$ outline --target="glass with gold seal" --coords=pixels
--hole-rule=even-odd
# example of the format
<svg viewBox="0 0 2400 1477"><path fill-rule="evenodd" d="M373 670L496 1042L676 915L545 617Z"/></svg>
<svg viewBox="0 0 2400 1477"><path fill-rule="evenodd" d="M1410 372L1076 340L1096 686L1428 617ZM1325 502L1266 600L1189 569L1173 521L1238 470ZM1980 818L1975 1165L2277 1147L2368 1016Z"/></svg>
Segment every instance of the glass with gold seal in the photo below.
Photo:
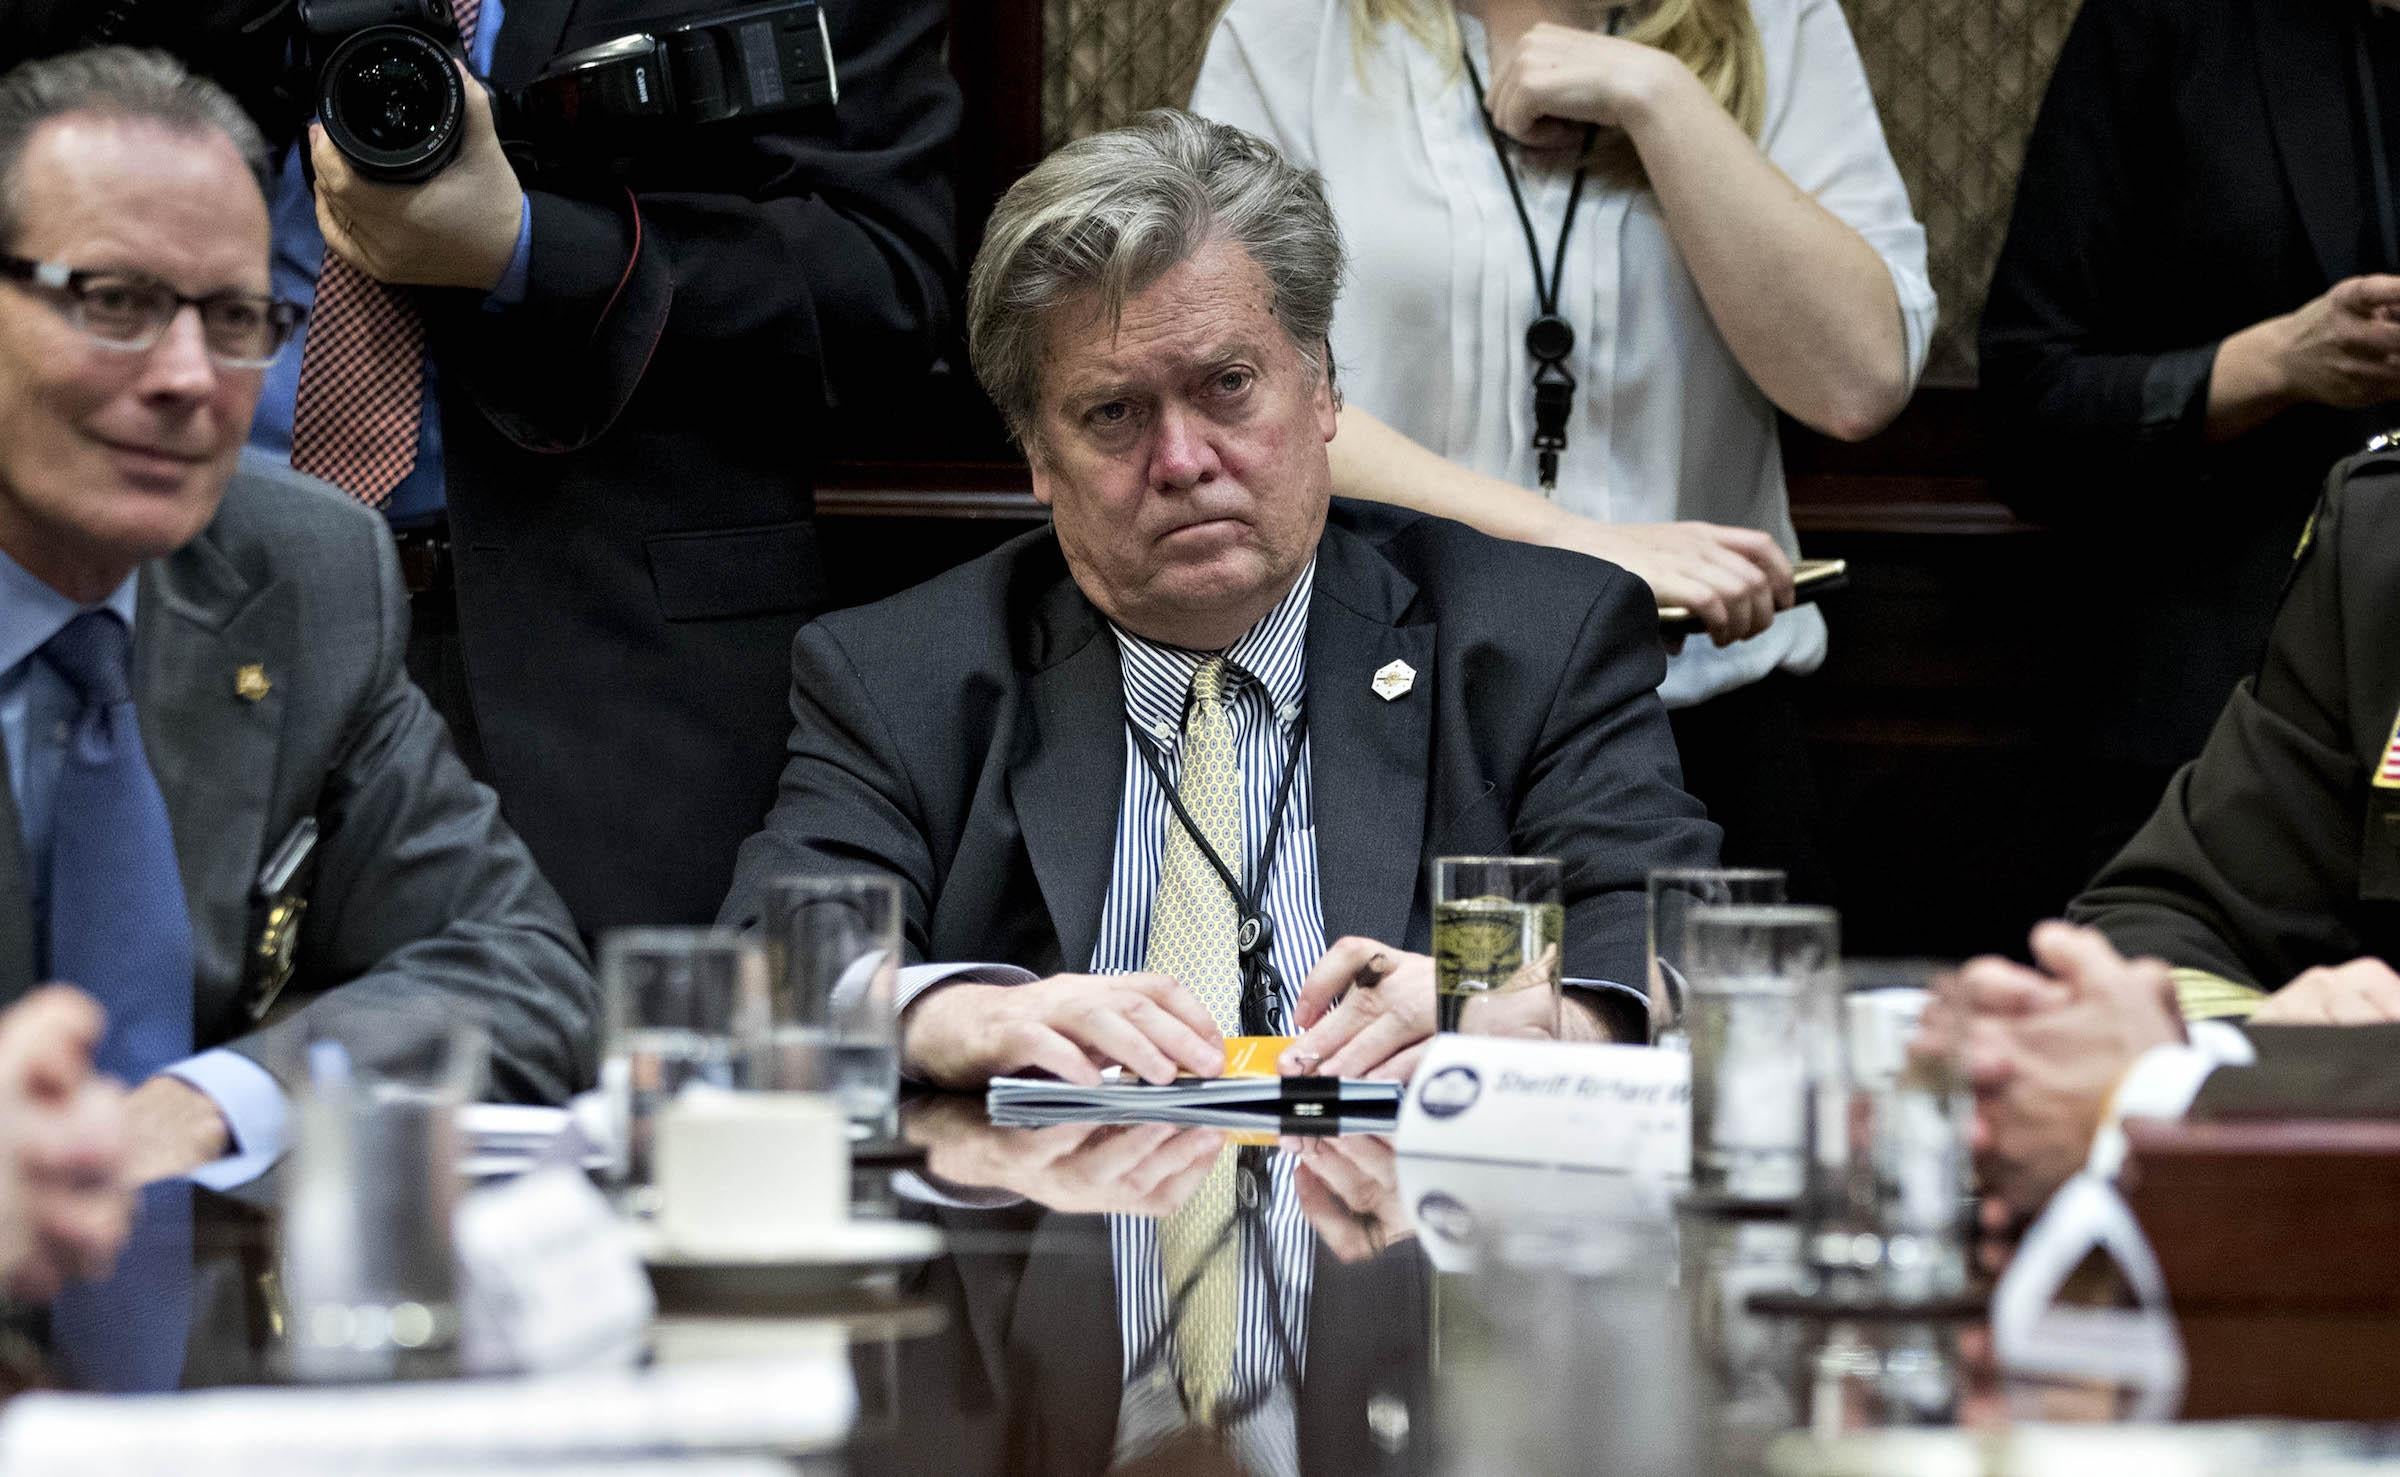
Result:
<svg viewBox="0 0 2400 1477"><path fill-rule="evenodd" d="M1550 857L1443 857L1432 861L1432 948L1435 964L1438 1029L1465 1034L1550 1038L1556 1037L1562 967L1563 911L1558 860Z"/></svg>

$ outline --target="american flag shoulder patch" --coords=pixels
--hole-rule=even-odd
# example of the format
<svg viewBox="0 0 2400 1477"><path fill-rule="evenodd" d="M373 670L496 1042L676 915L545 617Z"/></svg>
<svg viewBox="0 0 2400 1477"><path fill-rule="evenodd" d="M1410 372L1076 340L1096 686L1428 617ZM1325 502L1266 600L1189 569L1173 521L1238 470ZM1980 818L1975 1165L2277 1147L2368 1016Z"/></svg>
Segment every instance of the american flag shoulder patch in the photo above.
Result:
<svg viewBox="0 0 2400 1477"><path fill-rule="evenodd" d="M2400 717L2396 717L2394 727L2378 765L2372 783L2374 788L2391 789L2400 789Z"/></svg>

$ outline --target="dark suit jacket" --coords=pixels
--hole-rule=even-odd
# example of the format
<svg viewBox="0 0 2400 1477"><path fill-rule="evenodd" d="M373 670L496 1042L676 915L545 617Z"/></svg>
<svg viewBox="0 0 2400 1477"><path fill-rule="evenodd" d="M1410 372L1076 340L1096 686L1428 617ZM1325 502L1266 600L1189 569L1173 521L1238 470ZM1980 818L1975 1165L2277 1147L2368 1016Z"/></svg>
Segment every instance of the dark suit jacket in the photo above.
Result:
<svg viewBox="0 0 2400 1477"><path fill-rule="evenodd" d="M831 412L850 422L929 363L946 322L956 251L947 157L959 105L943 61L941 0L825 0L843 96L834 117L677 137L617 168L529 172L532 253L527 301L489 313L474 294L425 294L441 388L448 493L468 685L483 752L508 814L588 932L625 922L705 922L724 894L735 850L771 803L784 733L784 653L794 629L824 602L811 516L811 464ZM517 86L557 55L699 7L690 0L511 0L496 47L493 81Z"/></svg>
<svg viewBox="0 0 2400 1477"><path fill-rule="evenodd" d="M957 1244L1009 1250L963 1250L935 1264L927 1292L957 1311L953 1330L907 1349L892 1471L1101 1473L1110 1467L1122 1394L1122 1341L1106 1218L1020 1206L989 1212L944 1210L940 1219ZM1425 1410L1429 1387L1426 1332L1432 1315L1427 1265L1414 1243L1405 1242L1370 1260L1347 1265L1318 1246L1312 1273L1303 1375L1296 1397L1296 1434L1302 1472L1423 1471L1427 1446L1419 1441L1390 1456L1367 1426L1369 1404L1378 1393L1399 1396L1411 1410Z"/></svg>
<svg viewBox="0 0 2400 1477"><path fill-rule="evenodd" d="M2334 476L2257 674L2235 691L2198 759L2177 774L2149 822L2070 907L2070 916L2101 928L2123 952L2144 953L2270 991L2306 969L2369 954L2400 961L2400 789L2375 785L2400 718L2400 454L2357 457Z"/></svg>
<svg viewBox="0 0 2400 1477"><path fill-rule="evenodd" d="M504 1098L557 1103L595 1078L598 996L566 911L500 817L492 793L471 780L451 749L444 726L403 670L408 608L383 520L331 489L266 461L246 460L212 524L189 546L141 570L132 678L144 741L174 832L196 949L194 1029L199 1046L230 1045L290 1081L311 1024L369 1063L390 1038L384 1019L468 1016L491 1033L495 1093ZM274 1026L254 1031L243 1008L254 934L253 885L271 854L304 817L323 828L288 1003L326 992ZM0 1003L34 984L33 915L12 791L0 784ZM237 693L237 672L257 664L269 686L255 701Z"/></svg>
<svg viewBox="0 0 2400 1477"><path fill-rule="evenodd" d="M1679 762L1655 687L1665 669L1650 592L1636 577L1594 559L1487 538L1453 522L1336 501L1320 543L1306 641L1312 809L1327 937L1360 934L1422 951L1431 936L1425 860L1443 854L1535 854L1563 860L1566 973L1632 983L1645 979L1645 874L1655 867L1713 865L1718 831L1680 784ZM1088 966L1108 885L1125 758L1119 649L1105 622L1069 576L1053 533L1043 528L896 598L819 618L794 640L790 755L767 827L743 846L725 918L754 920L764 885L779 874L879 870L902 881L909 954L922 960L1001 960L1046 974ZM1413 690L1389 703L1370 690L1374 673L1396 659L1416 669Z"/></svg>
<svg viewBox="0 0 2400 1477"><path fill-rule="evenodd" d="M2352 30L2365 6L2341 0L2088 0L2070 30L2027 147L2012 219L1982 320L1980 377L1997 483L2019 509L2072 530L2084 560L2078 609L2105 611L2101 624L2077 623L2073 635L2092 663L2090 692L2104 757L2168 767L2196 753L2214 715L2257 657L2290 551L2327 468L2393 419L2391 407L2352 413L2302 407L2229 444L2207 445L2201 433L2216 346L2232 332L2303 305L2343 278L2400 266L2369 257Z"/></svg>

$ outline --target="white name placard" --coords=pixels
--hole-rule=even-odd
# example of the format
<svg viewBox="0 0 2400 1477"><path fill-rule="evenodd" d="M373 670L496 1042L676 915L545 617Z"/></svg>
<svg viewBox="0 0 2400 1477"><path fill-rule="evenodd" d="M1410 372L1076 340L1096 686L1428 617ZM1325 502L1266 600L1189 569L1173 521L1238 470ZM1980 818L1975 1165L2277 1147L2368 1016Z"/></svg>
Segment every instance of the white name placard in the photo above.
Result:
<svg viewBox="0 0 2400 1477"><path fill-rule="evenodd" d="M1612 1170L1643 1175L1684 1175L1689 1165L1689 1058L1684 1053L1653 1048L1443 1034L1430 1044L1402 1102L1395 1142L1399 1154Z"/></svg>

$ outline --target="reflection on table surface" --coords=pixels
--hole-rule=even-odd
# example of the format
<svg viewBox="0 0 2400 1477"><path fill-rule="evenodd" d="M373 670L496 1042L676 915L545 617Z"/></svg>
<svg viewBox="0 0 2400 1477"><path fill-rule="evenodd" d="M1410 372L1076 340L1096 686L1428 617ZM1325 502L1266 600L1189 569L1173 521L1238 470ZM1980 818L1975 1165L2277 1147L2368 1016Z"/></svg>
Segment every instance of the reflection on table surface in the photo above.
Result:
<svg viewBox="0 0 2400 1477"><path fill-rule="evenodd" d="M2130 1409L2127 1392L2102 1384L2006 1385L1992 1376L1986 1332L1974 1321L1763 1316L1746 1306L1753 1290L1788 1285L1798 1246L1787 1222L1678 1216L1669 1186L1611 1176L1398 1158L1379 1135L1244 1139L1213 1129L1150 1125L995 1128L975 1099L925 1098L906 1105L903 1130L924 1161L858 1175L861 1206L931 1222L946 1233L948 1253L814 1304L703 1313L667 1307L653 1336L654 1357L667 1363L764 1356L837 1327L849 1342L861 1409L846 1465L854 1472L1831 1472L1911 1469L1841 1444L1861 1432L1989 1430L2032 1422L2110 1422ZM104 1389L272 1383L284 1324L271 1179L231 1198L178 1186L152 1192L150 1234L121 1272L117 1318L13 1319L4 1349L12 1384Z"/></svg>

